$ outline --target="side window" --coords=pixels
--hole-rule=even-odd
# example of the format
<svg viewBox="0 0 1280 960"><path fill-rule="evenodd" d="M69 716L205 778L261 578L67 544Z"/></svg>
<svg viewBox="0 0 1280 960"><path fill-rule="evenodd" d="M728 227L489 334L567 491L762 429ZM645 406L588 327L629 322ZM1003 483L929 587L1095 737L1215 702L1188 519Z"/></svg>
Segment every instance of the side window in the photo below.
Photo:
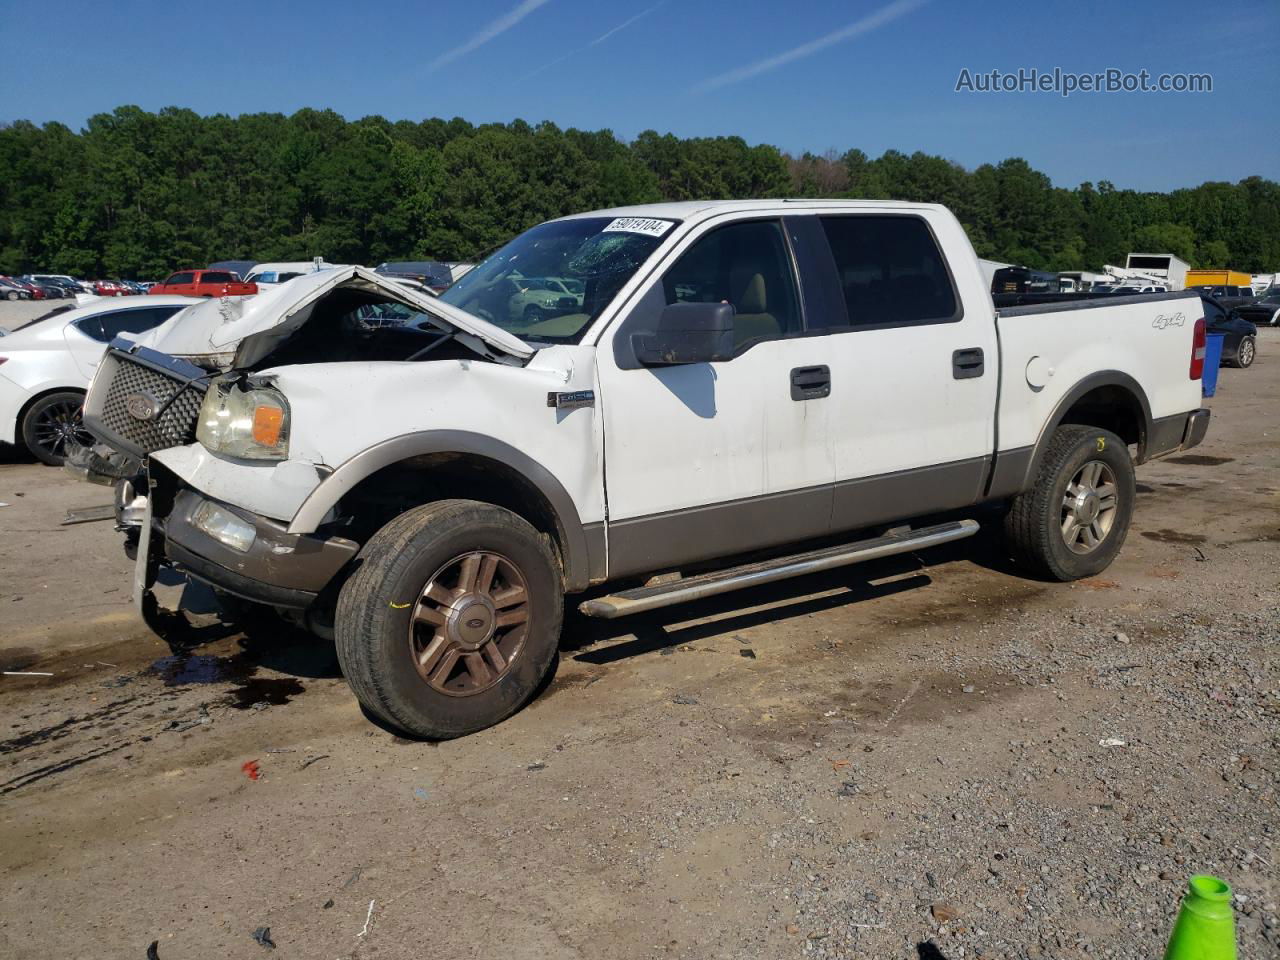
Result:
<svg viewBox="0 0 1280 960"><path fill-rule="evenodd" d="M200 283L217 284L232 282L232 276L229 272L207 271L201 275Z"/></svg>
<svg viewBox="0 0 1280 960"><path fill-rule="evenodd" d="M154 328L184 307L177 305L114 312L100 317L104 342L109 342L121 333L140 333Z"/></svg>
<svg viewBox="0 0 1280 960"><path fill-rule="evenodd" d="M789 254L780 223L776 221L757 221L727 225L714 230L701 238L666 272L662 281L666 305L682 302L727 302L735 307L735 348L740 349L751 343L778 338L801 330L799 303Z"/></svg>
<svg viewBox="0 0 1280 960"><path fill-rule="evenodd" d="M167 285L176 284L189 284L193 282L194 273L190 272L173 273L164 283Z"/></svg>
<svg viewBox="0 0 1280 960"><path fill-rule="evenodd" d="M94 340L103 343L109 342L109 338L105 336L101 317L89 316L74 322L74 324L79 331Z"/></svg>
<svg viewBox="0 0 1280 960"><path fill-rule="evenodd" d="M916 216L837 216L820 218L832 251L851 326L858 327L892 324L944 323L960 319L958 300L939 247L925 222Z"/></svg>

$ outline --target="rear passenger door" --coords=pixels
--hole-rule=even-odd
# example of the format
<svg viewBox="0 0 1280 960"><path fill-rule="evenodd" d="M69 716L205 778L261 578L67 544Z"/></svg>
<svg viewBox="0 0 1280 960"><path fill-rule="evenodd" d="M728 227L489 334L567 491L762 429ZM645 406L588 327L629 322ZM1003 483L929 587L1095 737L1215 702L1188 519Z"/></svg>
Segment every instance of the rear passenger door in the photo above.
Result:
<svg viewBox="0 0 1280 960"><path fill-rule="evenodd" d="M824 360L831 368L831 425L835 471L832 528L845 530L966 505L979 499L995 442L994 429L999 369L993 308L977 269L950 270L941 248L969 251L968 242L955 219L923 211L898 213L847 213L789 218L829 296L823 299L824 319L810 315L810 323L826 323L830 333L823 345Z"/></svg>

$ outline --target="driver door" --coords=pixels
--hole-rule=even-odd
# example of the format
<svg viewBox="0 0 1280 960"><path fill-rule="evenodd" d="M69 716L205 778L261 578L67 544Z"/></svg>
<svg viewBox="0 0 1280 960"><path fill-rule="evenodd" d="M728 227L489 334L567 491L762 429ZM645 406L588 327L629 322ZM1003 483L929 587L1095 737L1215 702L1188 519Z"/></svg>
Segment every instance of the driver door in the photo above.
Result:
<svg viewBox="0 0 1280 960"><path fill-rule="evenodd" d="M826 533L829 526L834 472L828 425L828 403L820 389L795 390L796 370L824 370L823 338L804 337L797 279L788 241L779 219L756 219L717 225L685 239L673 252L665 271L645 288L622 323L614 324L597 348L597 372L603 417L610 577L666 569ZM734 355L729 361L657 367L640 366L629 340L635 329L651 329L654 317L667 305L680 302L729 302L735 307Z"/></svg>

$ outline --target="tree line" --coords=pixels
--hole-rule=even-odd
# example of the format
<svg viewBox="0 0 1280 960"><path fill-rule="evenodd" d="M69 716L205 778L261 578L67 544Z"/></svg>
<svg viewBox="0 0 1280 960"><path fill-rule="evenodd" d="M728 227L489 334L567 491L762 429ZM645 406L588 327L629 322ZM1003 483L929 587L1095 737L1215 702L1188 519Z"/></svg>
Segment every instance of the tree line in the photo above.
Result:
<svg viewBox="0 0 1280 960"><path fill-rule="evenodd" d="M946 204L960 217L979 256L1045 270L1093 269L1120 262L1129 251L1172 252L1196 266L1267 272L1280 270L1280 183L1258 177L1160 193L1118 189L1105 180L1065 190L1018 157L968 170L940 156L889 151L874 160L859 150L795 156L736 137L681 138L648 130L627 143L608 131L563 130L550 123L471 124L459 118L391 121L375 116L349 121L333 111L304 109L292 114L202 115L171 107L153 113L126 105L91 118L79 133L60 123L15 122L0 127L0 272L50 271L75 275L156 279L173 269L226 259L305 260L321 255L331 262L375 264L390 259L473 260L518 232L546 219L583 210L665 200L765 197L885 198Z"/></svg>

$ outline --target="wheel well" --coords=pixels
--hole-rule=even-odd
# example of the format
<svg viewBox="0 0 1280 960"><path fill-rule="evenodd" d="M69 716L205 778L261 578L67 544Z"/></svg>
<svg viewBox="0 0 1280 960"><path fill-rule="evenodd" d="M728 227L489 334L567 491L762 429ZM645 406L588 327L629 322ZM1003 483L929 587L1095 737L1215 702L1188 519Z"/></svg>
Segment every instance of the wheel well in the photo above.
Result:
<svg viewBox="0 0 1280 960"><path fill-rule="evenodd" d="M388 466L364 479L342 497L337 506L337 520L325 527L363 544L379 529L396 516L410 509L437 500L453 498L475 500L511 510L547 537L563 569L565 564L564 545L565 532L555 511L548 500L534 484L516 470L502 462L474 454L434 453L412 457Z"/></svg>
<svg viewBox="0 0 1280 960"><path fill-rule="evenodd" d="M1140 459L1146 443L1146 420L1143 408L1137 397L1125 387L1116 385L1107 385L1094 388L1075 400L1063 415L1060 424L1078 424L1099 427L1110 431L1123 439L1127 445L1137 445Z"/></svg>
<svg viewBox="0 0 1280 960"><path fill-rule="evenodd" d="M32 396L23 404L18 413L15 424L15 439L21 440L22 426L24 420L30 408L40 400L51 395L59 393L78 393L82 398L86 396L86 391L80 388L68 386L60 386L46 389Z"/></svg>

